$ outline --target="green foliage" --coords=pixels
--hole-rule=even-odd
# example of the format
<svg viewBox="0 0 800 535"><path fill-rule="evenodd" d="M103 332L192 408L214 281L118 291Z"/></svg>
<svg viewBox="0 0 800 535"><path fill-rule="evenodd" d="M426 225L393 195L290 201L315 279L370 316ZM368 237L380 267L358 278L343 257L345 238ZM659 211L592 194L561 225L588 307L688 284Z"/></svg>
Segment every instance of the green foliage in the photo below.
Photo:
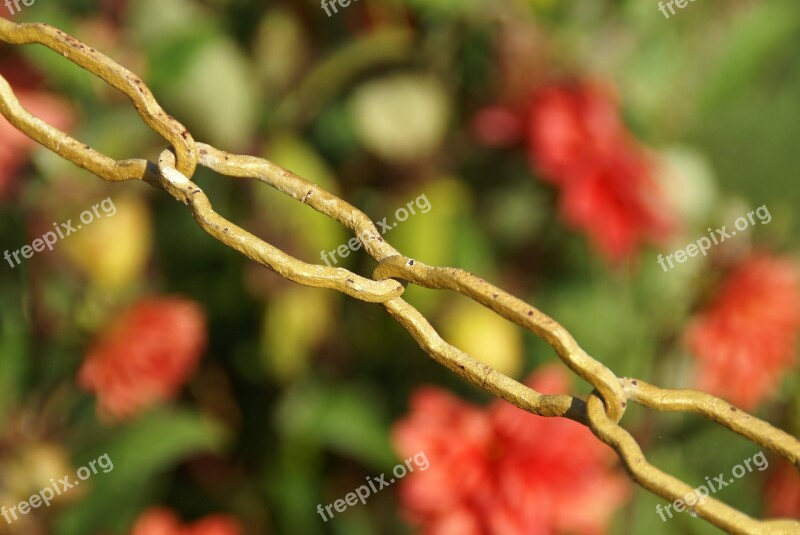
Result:
<svg viewBox="0 0 800 535"><path fill-rule="evenodd" d="M615 372L673 388L689 385L691 365L680 339L690 314L707 296L724 256L694 259L665 275L656 262L657 250L645 249L630 263L614 266L598 257L587 237L566 223L554 188L532 167L524 138L504 148L478 144L473 119L488 104L520 105L523 121L531 86L563 78L604 80L614 87L631 133L684 178L659 177L680 207L682 246L719 224L728 207L769 205L774 221L751 232L741 248L798 251L800 235L797 141L800 137L800 67L796 59L800 30L797 1L694 3L667 20L650 1L563 3L548 0L502 3L451 0L355 1L329 19L316 2L259 3L234 0L135 0L118 9L107 2L37 0L19 19L48 21L86 41L140 75L167 111L186 125L196 139L229 151L261 155L342 197L392 229L383 237L404 254L432 265L463 267L519 295L566 326L583 347ZM121 288L103 289L66 254L67 243L16 268L0 265L0 470L26 440L54 443L77 467L107 452L115 469L92 478L83 494L39 517L38 532L62 535L128 533L136 517L149 506L166 505L188 520L219 511L238 517L253 533L353 534L406 533L394 487L326 523L314 511L397 463L390 439L393 424L407 412L410 394L424 384L437 384L469 400L485 402L489 398L431 361L379 306L348 300L331 291L297 287L205 236L183 207L143 184L105 184L46 151L25 148L17 191L0 200L0 252L20 248L56 220L75 216L104 196L134 195L148 212L114 240L123 257L135 231L152 232L152 247L137 259L145 268ZM80 388L76 374L93 341L122 305L146 294L185 294L202 305L208 318L208 349L178 398L121 423L97 418L94 397ZM42 89L61 97L76 111L71 132L84 143L116 158L156 158L166 143L144 125L129 102L62 57L39 46L25 46L19 53L43 78ZM352 238L341 225L256 180L233 180L199 169L195 177L219 213L305 262L323 264L320 252L334 251ZM629 408L623 424L641 443L653 464L695 485L755 454L754 446L700 419ZM654 510L665 501L637 488L629 506L617 514L610 533L707 534L719 531L685 514L664 524ZM464 340L474 333L447 294L411 286L403 295L440 329ZM507 364L521 379L540 365L557 361L551 348L528 332L520 339L498 333L487 345L525 348ZM800 379L792 371L776 399L762 405L760 415L796 433L800 430ZM754 471L717 496L752 515L761 515L764 473ZM368 276L376 265L361 249L335 264ZM396 211L424 194L431 209L396 222ZM0 187L5 179L5 139L0 140ZM584 397L591 388L576 377L573 390ZM107 249L77 248L94 259Z"/></svg>
<svg viewBox="0 0 800 535"><path fill-rule="evenodd" d="M182 460L195 455L220 451L226 441L227 432L221 425L191 411L176 409L158 409L84 447L76 457L76 466L82 466L106 453L113 463L113 468L106 474L101 470L90 480L91 488L89 497L62 515L57 528L58 535L75 535L89 533L105 529L122 529L132 521L143 506L148 504L172 469Z"/></svg>

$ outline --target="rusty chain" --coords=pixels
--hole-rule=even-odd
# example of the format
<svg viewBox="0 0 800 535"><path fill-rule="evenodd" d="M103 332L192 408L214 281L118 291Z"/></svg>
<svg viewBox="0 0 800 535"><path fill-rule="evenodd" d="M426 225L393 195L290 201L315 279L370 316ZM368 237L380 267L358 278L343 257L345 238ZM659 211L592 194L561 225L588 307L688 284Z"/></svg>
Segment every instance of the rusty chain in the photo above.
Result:
<svg viewBox="0 0 800 535"><path fill-rule="evenodd" d="M636 379L616 377L612 371L584 351L564 327L524 301L461 269L433 267L403 256L382 238L373 223L363 212L314 184L267 160L251 156L230 154L194 140L185 127L163 110L141 79L103 54L51 25L39 23L16 24L0 17L0 40L10 44L43 44L127 95L145 123L170 144L155 163L142 159L114 160L38 119L22 107L5 79L0 75L0 112L19 130L62 157L108 181L141 180L162 189L189 207L199 226L211 236L285 278L309 286L333 289L360 300L382 304L393 318L405 328L430 357L472 383L526 411L540 416L565 417L588 426L594 434L616 451L633 480L646 489L670 502L696 492L691 486L649 464L637 442L619 423L629 401L660 411L695 413L706 417L791 461L800 470L800 440L712 395L698 391L662 389ZM570 369L594 387L587 401L568 395L545 395L535 391L479 361L444 341L421 313L401 298L406 282L433 289L447 289L461 293L545 340ZM215 212L207 196L191 179L198 164L228 177L258 179L331 218L350 229L378 264L370 280L346 269L309 264L295 258L242 229ZM800 521L785 519L759 521L709 496L690 507L693 513L720 528L735 534L800 534Z"/></svg>

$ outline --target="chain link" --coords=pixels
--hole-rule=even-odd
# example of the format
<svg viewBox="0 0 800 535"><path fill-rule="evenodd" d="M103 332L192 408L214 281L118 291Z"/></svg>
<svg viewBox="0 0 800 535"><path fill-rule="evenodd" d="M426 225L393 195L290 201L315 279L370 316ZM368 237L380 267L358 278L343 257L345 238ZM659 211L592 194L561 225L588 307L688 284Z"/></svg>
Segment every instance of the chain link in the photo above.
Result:
<svg viewBox="0 0 800 535"><path fill-rule="evenodd" d="M127 95L146 124L169 142L171 148L163 151L156 163L141 159L116 161L38 119L23 109L6 80L0 75L0 112L19 130L62 157L108 181L142 180L164 190L189 207L200 227L217 240L288 279L308 286L330 288L366 302L381 303L395 320L404 327L431 358L477 386L535 415L568 418L588 426L595 435L616 451L634 482L670 502L695 491L691 486L649 464L637 442L619 423L629 400L654 410L700 414L788 459L800 470L800 440L712 395L698 391L662 389L636 379L618 377L604 365L587 354L564 327L534 307L462 269L429 266L402 255L383 239L368 216L337 196L263 158L228 153L202 143L196 143L183 125L163 111L141 79L109 58L62 31L47 24L19 24L0 18L0 40L13 44L38 43L52 49ZM568 367L595 388L586 401L570 395L543 395L486 365L443 340L418 310L401 298L405 287L401 281L433 289L458 291L545 340ZM198 164L228 177L258 179L348 227L361 242L369 255L379 263L370 280L345 269L309 264L296 259L217 214L202 189L190 180ZM785 519L758 521L710 496L691 507L693 513L720 528L735 534L799 534L800 521Z"/></svg>

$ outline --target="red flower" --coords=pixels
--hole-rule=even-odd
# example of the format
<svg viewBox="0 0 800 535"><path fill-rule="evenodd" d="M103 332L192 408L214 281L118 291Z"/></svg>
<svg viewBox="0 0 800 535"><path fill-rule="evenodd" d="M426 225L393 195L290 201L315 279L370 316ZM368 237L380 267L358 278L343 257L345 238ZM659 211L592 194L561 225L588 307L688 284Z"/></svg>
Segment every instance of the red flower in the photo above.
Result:
<svg viewBox="0 0 800 535"><path fill-rule="evenodd" d="M139 516L130 535L241 535L242 531L237 522L231 518L224 515L214 515L208 516L192 525L182 525L178 517L170 510L163 508L153 508Z"/></svg>
<svg viewBox="0 0 800 535"><path fill-rule="evenodd" d="M196 303L179 297L145 298L117 318L95 344L87 356L78 374L78 383L83 389L97 393L100 412L117 418L130 417L156 403L173 397L192 373L205 345L206 337L203 311Z"/></svg>
<svg viewBox="0 0 800 535"><path fill-rule="evenodd" d="M620 117L616 103L606 92L595 86L580 85L569 87L548 87L536 93L531 104L528 131L528 144L532 161L543 172L543 178L562 189L560 211L568 224L587 233L594 246L608 259L617 260L630 255L645 242L659 242L669 235L674 225L672 215L665 198L652 177L653 167L645 150L629 134Z"/></svg>
<svg viewBox="0 0 800 535"><path fill-rule="evenodd" d="M434 388L424 388L413 395L411 403L411 414L396 424L392 438L396 448L404 458L423 451L430 462L429 468L402 479L399 490L402 507L409 521L422 527L421 533L428 535L531 535L561 533L597 534L604 532L614 511L625 502L629 494L629 480L609 467L614 463L614 454L584 427L572 421L534 416L503 401L496 402L486 410L466 404L448 393ZM568 376L561 368L552 365L533 375L527 383L534 389L551 393L567 391Z"/></svg>
<svg viewBox="0 0 800 535"><path fill-rule="evenodd" d="M549 86L535 92L528 102L517 111L494 107L480 112L473 121L473 128L481 141L488 145L505 145L522 131L526 141L532 165L542 173L542 178L562 190L558 208L567 225L586 233L594 247L607 259L617 261L629 256L645 243L657 243L669 236L675 226L674 214L653 178L653 164L646 151L629 133L622 122L616 102L601 88L587 84L566 86Z"/></svg>
<svg viewBox="0 0 800 535"><path fill-rule="evenodd" d="M754 256L745 261L724 280L712 302L689 322L685 339L689 350L698 360L696 387L725 398L747 410L754 408L771 391L775 390L782 375L796 364L795 348L800 330L800 273L796 261L768 256Z"/></svg>
<svg viewBox="0 0 800 535"><path fill-rule="evenodd" d="M782 460L771 472L767 480L764 496L765 513L767 517L800 518L800 475L795 467L791 464Z"/></svg>
<svg viewBox="0 0 800 535"><path fill-rule="evenodd" d="M575 179L587 168L592 168L599 162L613 158L619 151L632 151L633 143L621 122L616 104L607 92L598 87L586 85L564 86L555 85L542 88L533 95L529 111L527 142L533 164L545 173L545 178L555 184L561 184Z"/></svg>

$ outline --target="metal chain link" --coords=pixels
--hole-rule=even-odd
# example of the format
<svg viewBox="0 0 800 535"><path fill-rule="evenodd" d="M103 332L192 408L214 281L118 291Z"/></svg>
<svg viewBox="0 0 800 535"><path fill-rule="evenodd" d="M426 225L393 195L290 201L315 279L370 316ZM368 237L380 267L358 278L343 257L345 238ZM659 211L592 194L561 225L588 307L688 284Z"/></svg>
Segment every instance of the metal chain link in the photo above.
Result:
<svg viewBox="0 0 800 535"><path fill-rule="evenodd" d="M588 426L595 435L615 450L635 483L671 502L695 491L691 486L649 464L637 442L619 423L629 401L660 411L699 413L789 460L800 470L800 440L712 395L698 391L661 389L636 379L616 377L612 371L584 351L565 328L534 307L462 269L429 266L402 255L383 239L368 216L337 196L263 158L230 154L202 143L196 143L185 127L163 111L141 79L109 58L62 31L47 24L19 24L0 18L0 40L13 44L38 43L52 49L127 95L146 124L169 142L171 148L163 151L156 163L141 159L117 161L89 147L25 111L5 79L0 75L0 112L19 130L62 157L108 181L142 180L166 191L189 208L201 228L216 239L285 278L308 286L330 288L364 301L382 304L393 318L405 328L430 357L472 383L526 411L540 416L565 417ZM545 340L568 367L595 388L587 401L568 395L543 395L490 367L444 341L419 311L400 297L405 288L402 282L459 292ZM215 213L207 196L191 179L198 164L229 177L258 179L331 218L350 229L378 265L370 280L345 269L309 264L296 259ZM736 534L800 534L800 521L784 519L759 521L709 496L691 507L693 513L720 528Z"/></svg>

